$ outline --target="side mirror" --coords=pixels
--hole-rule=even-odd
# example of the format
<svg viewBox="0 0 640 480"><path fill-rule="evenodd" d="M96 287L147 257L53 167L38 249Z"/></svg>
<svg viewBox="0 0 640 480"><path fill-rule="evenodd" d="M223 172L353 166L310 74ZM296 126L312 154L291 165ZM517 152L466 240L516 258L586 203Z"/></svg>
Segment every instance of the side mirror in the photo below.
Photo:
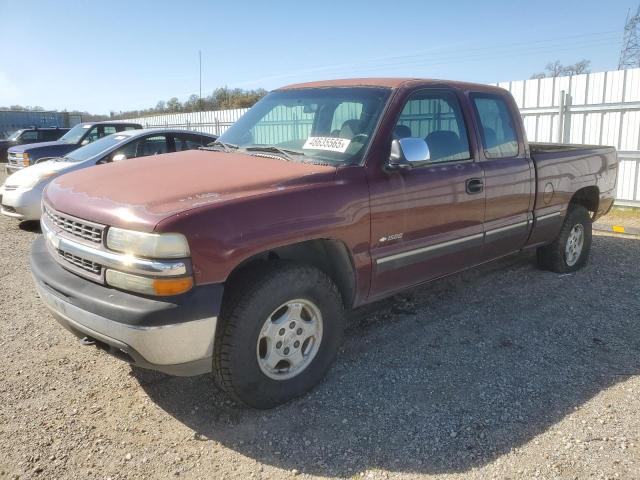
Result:
<svg viewBox="0 0 640 480"><path fill-rule="evenodd" d="M91 142L87 139L83 139L85 140L82 140L81 145L82 146L88 145Z"/></svg>
<svg viewBox="0 0 640 480"><path fill-rule="evenodd" d="M115 154L117 155L113 155L112 160L114 162L116 162L124 160L127 158L125 154Z"/></svg>
<svg viewBox="0 0 640 480"><path fill-rule="evenodd" d="M394 139L392 142L390 155L388 163L388 167L394 169L409 169L427 162L431 159L429 148L426 141L421 138L408 137L410 138Z"/></svg>

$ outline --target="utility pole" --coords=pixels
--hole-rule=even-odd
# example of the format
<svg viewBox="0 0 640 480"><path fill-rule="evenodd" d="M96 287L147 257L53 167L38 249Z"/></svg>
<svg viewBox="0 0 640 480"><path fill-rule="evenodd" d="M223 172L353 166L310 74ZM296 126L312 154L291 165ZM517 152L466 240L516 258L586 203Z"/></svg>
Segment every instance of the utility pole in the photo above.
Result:
<svg viewBox="0 0 640 480"><path fill-rule="evenodd" d="M640 67L640 5L635 14L636 15L631 16L630 11L628 12L624 30L623 43L620 56L618 70Z"/></svg>

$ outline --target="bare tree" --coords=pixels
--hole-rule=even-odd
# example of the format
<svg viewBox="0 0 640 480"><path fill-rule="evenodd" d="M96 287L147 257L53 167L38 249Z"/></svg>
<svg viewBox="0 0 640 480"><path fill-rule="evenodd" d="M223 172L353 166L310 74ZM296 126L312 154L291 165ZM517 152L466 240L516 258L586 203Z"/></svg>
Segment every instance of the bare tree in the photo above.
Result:
<svg viewBox="0 0 640 480"><path fill-rule="evenodd" d="M561 64L559 60L555 60L557 61L547 63L546 67L545 68L549 74L550 77L557 77L562 75L565 71L566 67Z"/></svg>
<svg viewBox="0 0 640 480"><path fill-rule="evenodd" d="M574 75L590 73L590 60L584 59L572 65L564 65L558 60L547 63L545 68L546 72L535 73L529 78L534 79L538 79L550 77L554 77Z"/></svg>
<svg viewBox="0 0 640 480"><path fill-rule="evenodd" d="M575 75L587 73L590 73L589 67L591 62L588 60L584 59L574 64L565 67L564 75Z"/></svg>

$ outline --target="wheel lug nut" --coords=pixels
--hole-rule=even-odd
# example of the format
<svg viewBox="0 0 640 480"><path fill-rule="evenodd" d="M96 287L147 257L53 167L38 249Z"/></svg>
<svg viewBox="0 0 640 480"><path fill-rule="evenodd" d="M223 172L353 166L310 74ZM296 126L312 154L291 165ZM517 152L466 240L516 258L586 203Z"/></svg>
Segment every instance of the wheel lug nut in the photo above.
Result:
<svg viewBox="0 0 640 480"><path fill-rule="evenodd" d="M289 326L291 328L289 329L294 329L296 325L295 322L291 322Z"/></svg>
<svg viewBox="0 0 640 480"><path fill-rule="evenodd" d="M276 348L279 349L280 349L282 345L282 343L280 340L278 343L277 341Z"/></svg>
<svg viewBox="0 0 640 480"><path fill-rule="evenodd" d="M289 349L288 347L284 349L284 353L285 355L289 354Z"/></svg>
<svg viewBox="0 0 640 480"><path fill-rule="evenodd" d="M281 336L285 334L285 329L283 328L282 327L279 331L279 335L281 335Z"/></svg>
<svg viewBox="0 0 640 480"><path fill-rule="evenodd" d="M294 343L294 347L297 348L300 346L300 342L299 341L295 341Z"/></svg>
<svg viewBox="0 0 640 480"><path fill-rule="evenodd" d="M298 334L296 335L301 335L303 331L303 329L302 328L298 328L296 333Z"/></svg>

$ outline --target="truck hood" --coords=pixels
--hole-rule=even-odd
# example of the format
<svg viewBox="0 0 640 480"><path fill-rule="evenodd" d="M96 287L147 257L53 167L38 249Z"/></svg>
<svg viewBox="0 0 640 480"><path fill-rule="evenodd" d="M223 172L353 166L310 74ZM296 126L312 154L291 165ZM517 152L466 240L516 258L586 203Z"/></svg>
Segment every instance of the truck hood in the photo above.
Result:
<svg viewBox="0 0 640 480"><path fill-rule="evenodd" d="M161 220L198 208L213 208L243 197L267 194L290 188L299 188L334 178L336 167L289 161L245 154L192 150L182 152L122 161L75 171L61 176L50 183L45 190L45 200L58 211L103 224L151 232Z"/></svg>
<svg viewBox="0 0 640 480"><path fill-rule="evenodd" d="M48 160L19 170L8 177L5 181L5 185L20 187L22 187L35 184L33 182L37 179L47 178L57 174L78 164L77 163L71 162L67 162Z"/></svg>
<svg viewBox="0 0 640 480"><path fill-rule="evenodd" d="M67 153L79 147L78 145L57 141L51 141L49 142L43 142L27 144L10 147L9 152L20 153L29 152L27 153L35 152L39 150L45 150L54 154L62 154Z"/></svg>

